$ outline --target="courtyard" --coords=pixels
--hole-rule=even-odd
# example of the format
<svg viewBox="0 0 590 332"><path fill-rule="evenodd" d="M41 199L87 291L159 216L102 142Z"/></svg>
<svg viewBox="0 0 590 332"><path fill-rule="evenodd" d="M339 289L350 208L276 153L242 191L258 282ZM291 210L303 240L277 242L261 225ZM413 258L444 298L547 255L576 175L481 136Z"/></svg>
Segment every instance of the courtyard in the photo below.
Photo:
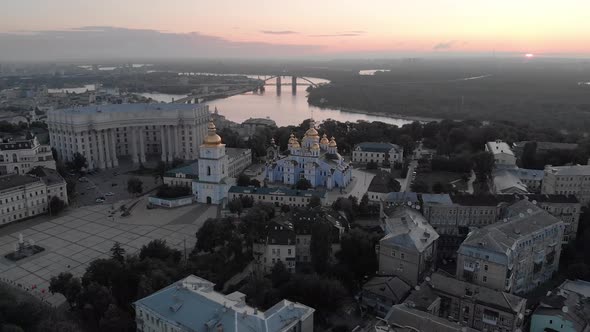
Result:
<svg viewBox="0 0 590 332"><path fill-rule="evenodd" d="M66 301L62 294L52 294L48 292L50 278L62 272L69 272L76 276L82 276L90 262L98 258L106 258L110 256L110 248L118 241L128 254L137 253L142 246L155 239L165 240L168 245L183 252L190 253L196 242L195 233L207 219L217 217L217 206L196 204L174 209L146 209L147 198L143 197L132 201L126 200L111 204L94 205L68 209L59 216L52 218L42 216L11 225L0 229L0 279L8 283L18 285L52 305L57 307ZM45 251L15 262L6 259L3 255L13 252L21 232L25 241L33 240L34 244L43 247ZM118 208L123 204L133 207L130 216L122 218Z"/></svg>

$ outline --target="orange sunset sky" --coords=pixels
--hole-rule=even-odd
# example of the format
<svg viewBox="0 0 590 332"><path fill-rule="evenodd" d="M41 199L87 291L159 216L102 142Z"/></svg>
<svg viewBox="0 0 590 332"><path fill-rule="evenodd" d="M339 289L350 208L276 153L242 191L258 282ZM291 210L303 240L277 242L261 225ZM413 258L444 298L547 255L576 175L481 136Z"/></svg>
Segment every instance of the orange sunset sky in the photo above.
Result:
<svg viewBox="0 0 590 332"><path fill-rule="evenodd" d="M258 0L94 0L5 0L0 2L0 35L27 36L36 32L61 31L86 27L113 27L129 29L149 29L164 33L183 35L192 32L236 43L263 43L271 49L274 45L305 46L294 50L302 55L371 52L434 52L483 53L500 52L586 55L590 54L590 0L367 0L363 1L335 0L302 0L280 1Z"/></svg>

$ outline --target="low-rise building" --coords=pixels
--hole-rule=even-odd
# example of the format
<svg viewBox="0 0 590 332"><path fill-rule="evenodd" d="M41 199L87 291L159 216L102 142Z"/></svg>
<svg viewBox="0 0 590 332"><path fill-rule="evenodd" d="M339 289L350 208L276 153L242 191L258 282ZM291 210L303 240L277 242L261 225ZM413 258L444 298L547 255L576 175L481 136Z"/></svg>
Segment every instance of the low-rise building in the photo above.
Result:
<svg viewBox="0 0 590 332"><path fill-rule="evenodd" d="M405 308L398 305L394 312L387 315L386 320L390 321L396 325L402 325L400 318L407 317L407 313L398 317L395 312L411 310L415 310L421 313L426 321L431 320L436 325L444 328L424 329L419 331L462 331L470 329L478 331L496 331L501 332L516 331L523 328L526 300L514 295L470 284L442 274L438 272L433 274L411 293L404 302ZM459 330L447 329L447 323L459 326ZM406 321L406 326L418 327L425 323L416 322L408 325ZM431 319L437 316L440 320Z"/></svg>
<svg viewBox="0 0 590 332"><path fill-rule="evenodd" d="M214 291L215 284L202 278L193 275L189 276L150 295L134 302L137 327L138 332L178 332L191 331L260 332L313 332L313 321L314 309L299 303L283 300L266 311L262 311L248 305L244 294L237 292L226 295Z"/></svg>
<svg viewBox="0 0 590 332"><path fill-rule="evenodd" d="M392 174L386 171L379 171L372 179L367 190L367 194L370 201L374 202L378 202L382 200L391 192L399 189L400 184L395 179Z"/></svg>
<svg viewBox="0 0 590 332"><path fill-rule="evenodd" d="M403 304L394 305L386 315L385 320L389 326L385 327L381 326L376 326L376 331L393 332L427 331L446 332L475 332L476 330L430 313L417 309L410 304L406 303L401 303Z"/></svg>
<svg viewBox="0 0 590 332"><path fill-rule="evenodd" d="M228 158L228 176L236 178L248 167L252 164L252 149L232 148L226 148L226 154Z"/></svg>
<svg viewBox="0 0 590 332"><path fill-rule="evenodd" d="M294 225L296 236L296 261L299 263L311 263L311 246L313 234L313 227L323 222L330 227L330 233L331 251L332 255L340 251L340 247L341 239L344 233L348 228L348 222L344 216L338 212L325 209L296 209L290 213L289 221ZM328 241L328 239L321 239L324 241Z"/></svg>
<svg viewBox="0 0 590 332"><path fill-rule="evenodd" d="M263 236L255 241L253 245L253 255L257 263L261 268L264 273L270 273L277 262L282 262L287 270L291 272L295 272L296 258L296 234L292 223L274 220L268 225Z"/></svg>
<svg viewBox="0 0 590 332"><path fill-rule="evenodd" d="M485 147L485 151L489 152L493 154L494 158L495 165L516 165L516 158L510 146L506 143L500 140L492 141L486 143Z"/></svg>
<svg viewBox="0 0 590 332"><path fill-rule="evenodd" d="M386 235L379 242L378 254L380 275L392 275L397 276L412 286L418 285L423 279L425 275L436 267L436 243L439 237L437 233L419 211L409 207L386 207L382 205L381 218Z"/></svg>
<svg viewBox="0 0 590 332"><path fill-rule="evenodd" d="M402 302L412 289L411 286L398 277L392 276L377 276L372 278L364 285L362 289L360 305L365 309L375 314L380 317L385 317L392 306Z"/></svg>
<svg viewBox="0 0 590 332"><path fill-rule="evenodd" d="M491 191L495 194L524 194L529 193L529 189L525 183L514 173L506 169L497 169L492 172Z"/></svg>
<svg viewBox="0 0 590 332"><path fill-rule="evenodd" d="M163 183L172 186L180 186L185 187L192 188L192 184L193 180L198 179L198 174L199 172L198 167L198 163L199 162L195 161L166 171L163 178Z"/></svg>
<svg viewBox="0 0 590 332"><path fill-rule="evenodd" d="M364 142L354 146L352 154L352 160L353 162L365 164L371 162L377 163L379 165L390 165L403 162L403 148L395 144L382 142Z"/></svg>
<svg viewBox="0 0 590 332"><path fill-rule="evenodd" d="M54 170L42 168L38 168L32 171L37 175L26 174L28 175L15 174L0 176L0 211L1 225L47 213L49 212L49 203L52 197L56 196L67 204L68 200L65 180Z"/></svg>
<svg viewBox="0 0 590 332"><path fill-rule="evenodd" d="M526 199L513 204L506 209L505 218L500 222L475 230L469 234L457 252L457 278L464 281L502 291L513 293L524 293L530 291L551 278L558 269L564 226L563 222Z"/></svg>
<svg viewBox="0 0 590 332"><path fill-rule="evenodd" d="M52 154L51 147L48 145L41 145L35 136L29 139L24 139L7 141L0 143L0 174L25 174L35 167L44 167L54 169L56 169L56 164Z"/></svg>
<svg viewBox="0 0 590 332"><path fill-rule="evenodd" d="M590 202L590 165L556 166L549 166L551 165L545 167L541 193L548 194L575 195L583 206Z"/></svg>
<svg viewBox="0 0 590 332"><path fill-rule="evenodd" d="M304 207L308 205L312 197L315 196L319 197L323 206L326 202L326 192L321 190L299 190L281 187L269 188L271 187L259 187L261 188L250 186L246 187L240 186L233 186L229 188L228 197L230 201L237 198L244 197L250 197L255 202L261 202L274 204L275 206L288 205L292 207Z"/></svg>
<svg viewBox="0 0 590 332"><path fill-rule="evenodd" d="M555 290L547 293L533 313L531 317L530 332L537 332L552 331L563 332L567 331L584 332L590 331L590 282L579 280L574 281L570 280L566 280Z"/></svg>

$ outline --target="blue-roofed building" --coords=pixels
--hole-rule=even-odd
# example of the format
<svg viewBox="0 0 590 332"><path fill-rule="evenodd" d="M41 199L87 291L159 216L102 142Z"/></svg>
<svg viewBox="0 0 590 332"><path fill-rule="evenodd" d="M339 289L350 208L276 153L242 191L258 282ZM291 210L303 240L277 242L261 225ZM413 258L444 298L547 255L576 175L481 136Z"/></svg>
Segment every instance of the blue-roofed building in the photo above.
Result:
<svg viewBox="0 0 590 332"><path fill-rule="evenodd" d="M395 163L403 163L403 148L395 144L383 142L364 142L359 144L355 145L352 155L352 161L358 163L364 163L374 162L380 165L391 165Z"/></svg>
<svg viewBox="0 0 590 332"><path fill-rule="evenodd" d="M378 254L379 258L379 275L396 275L412 286L418 285L428 273L435 268L437 242L439 235L419 211L407 206L395 206L385 207L382 203L381 216L385 235L379 242Z"/></svg>
<svg viewBox="0 0 590 332"><path fill-rule="evenodd" d="M260 311L246 304L246 296L240 292L236 292L226 295L214 291L214 283L193 275L189 276L151 295L136 301L134 305L136 314L137 330L141 332L205 332L209 331L222 332L312 332L314 309L299 303L283 300L266 311Z"/></svg>
<svg viewBox="0 0 590 332"><path fill-rule="evenodd" d="M326 191L320 190L300 190L281 187L274 188L264 187L259 188L251 186L246 187L240 186L233 186L229 189L228 196L230 201L237 198L244 197L251 197L254 202L264 202L273 204L276 206L287 205L295 207L303 207L309 204L311 197L316 196L320 198L322 205L324 205L327 198Z"/></svg>
<svg viewBox="0 0 590 332"><path fill-rule="evenodd" d="M323 187L329 190L336 188L345 188L352 180L352 168L338 152L337 144L333 136L329 141L325 133L321 139L315 127L315 123L312 118L310 122L310 127L306 132L300 143L292 133L288 143L289 155L285 156L279 154L278 148L273 139L271 145L267 151L268 160L266 166L266 179L272 183L281 183L290 185L294 185L301 179L307 179L314 188L319 187Z"/></svg>
<svg viewBox="0 0 590 332"><path fill-rule="evenodd" d="M388 205L400 205L405 204L409 206L414 206L419 209L420 200L417 193L413 192L407 192L401 191L403 192L391 192L383 196L382 200Z"/></svg>

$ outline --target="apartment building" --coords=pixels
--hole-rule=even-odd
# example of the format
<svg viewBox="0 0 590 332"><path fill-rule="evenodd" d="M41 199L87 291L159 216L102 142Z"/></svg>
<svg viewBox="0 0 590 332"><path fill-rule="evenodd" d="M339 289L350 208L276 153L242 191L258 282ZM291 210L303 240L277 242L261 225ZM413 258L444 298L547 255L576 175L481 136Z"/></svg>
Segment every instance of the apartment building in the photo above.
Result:
<svg viewBox="0 0 590 332"><path fill-rule="evenodd" d="M133 303L138 332L184 332L189 331L262 332L313 332L314 326L313 321L314 309L299 303L286 300L282 300L264 312L246 304L246 296L242 293L236 292L226 295L214 291L215 284L202 278L193 275L189 276Z"/></svg>
<svg viewBox="0 0 590 332"><path fill-rule="evenodd" d="M581 280L566 280L557 288L547 293L545 297L541 299L539 306L535 309L531 317L531 332L557 331L561 332L572 331L579 332L590 331L590 282Z"/></svg>
<svg viewBox="0 0 590 332"><path fill-rule="evenodd" d="M456 331L469 331L469 330L494 332L512 332L523 328L524 316L526 308L526 299L517 296L464 282L438 272L432 275L410 294L404 302L386 316L386 320L397 325L411 326L421 331L455 331L447 328L448 324L460 327ZM421 316L423 321L407 321L407 310L417 311L415 315ZM435 328L424 328L423 324L431 324L426 321L433 321ZM397 316L395 312L403 313Z"/></svg>
<svg viewBox="0 0 590 332"><path fill-rule="evenodd" d="M296 234L292 223L288 222L274 220L267 226L265 234L254 242L253 247L253 255L256 262L264 273L270 273L277 262L282 262L287 270L291 272L295 272L296 262Z"/></svg>
<svg viewBox="0 0 590 332"><path fill-rule="evenodd" d="M296 209L290 213L289 221L293 223L296 235L296 259L297 263L311 263L311 244L313 233L313 228L321 223L327 225L330 229L331 252L334 254L340 250L341 238L348 228L348 222L344 216L338 212L325 209L320 210L316 209ZM326 241L329 239L322 239Z"/></svg>
<svg viewBox="0 0 590 332"><path fill-rule="evenodd" d="M551 165L545 167L541 193L548 194L575 195L583 206L587 205L590 201L590 165L558 166L549 166Z"/></svg>
<svg viewBox="0 0 590 332"><path fill-rule="evenodd" d="M564 227L564 223L541 208L527 200L522 200L509 206L506 210L505 218L500 222L475 230L469 234L457 252L457 279L501 291L520 294L530 291L551 278L558 268Z"/></svg>
<svg viewBox="0 0 590 332"><path fill-rule="evenodd" d="M436 244L439 236L420 212L407 206L393 207L386 207L382 205L381 218L386 235L378 242L379 275L392 275L397 276L412 286L418 285L423 279L425 275L436 267Z"/></svg>

